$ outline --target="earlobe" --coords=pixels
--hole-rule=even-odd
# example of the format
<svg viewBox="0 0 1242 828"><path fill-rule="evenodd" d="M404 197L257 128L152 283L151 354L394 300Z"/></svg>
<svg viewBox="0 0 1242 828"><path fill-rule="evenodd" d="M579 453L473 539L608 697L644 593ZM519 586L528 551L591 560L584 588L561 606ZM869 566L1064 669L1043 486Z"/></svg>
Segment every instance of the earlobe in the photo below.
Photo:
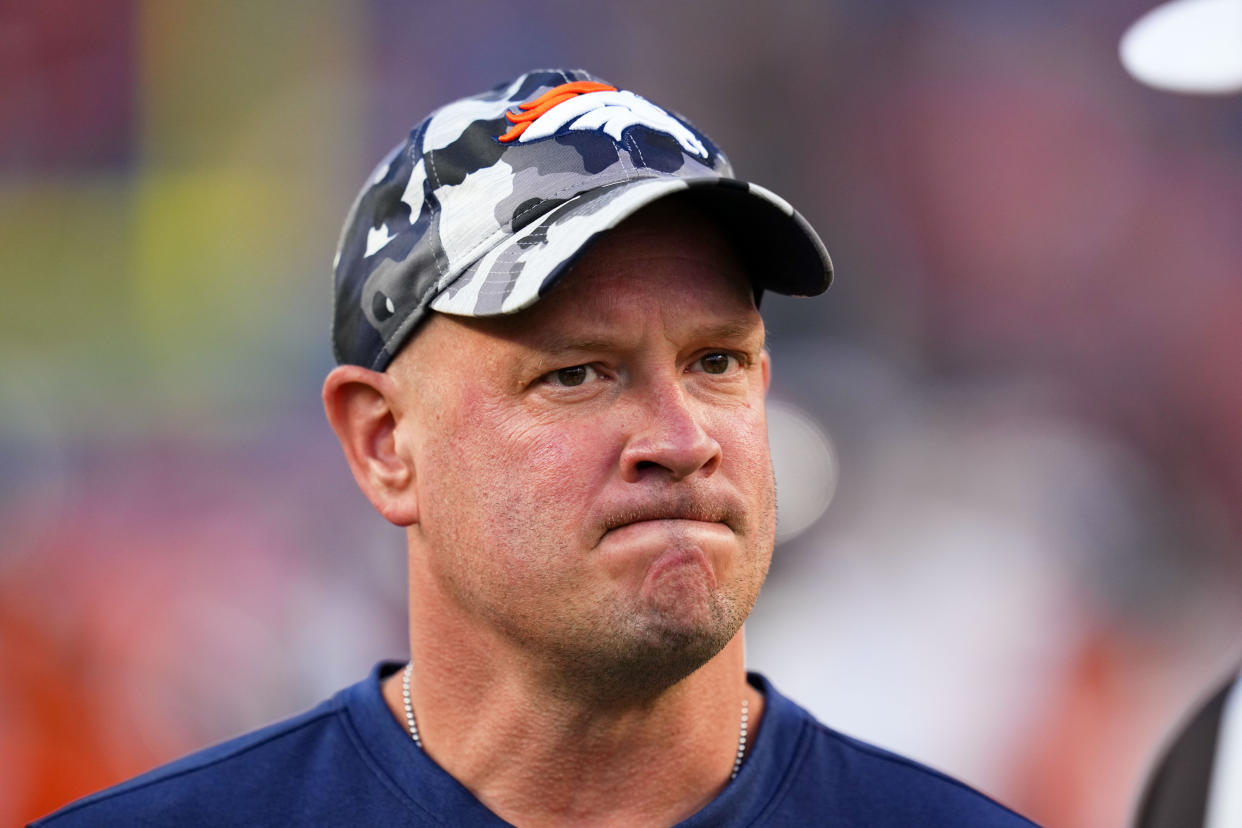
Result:
<svg viewBox="0 0 1242 828"><path fill-rule="evenodd" d="M389 521L400 526L410 526L418 521L415 473L412 457L400 441L397 427L401 411L393 404L397 387L390 376L357 366L348 365L335 368L325 380L322 395L327 417L342 447L357 484L376 509Z"/></svg>

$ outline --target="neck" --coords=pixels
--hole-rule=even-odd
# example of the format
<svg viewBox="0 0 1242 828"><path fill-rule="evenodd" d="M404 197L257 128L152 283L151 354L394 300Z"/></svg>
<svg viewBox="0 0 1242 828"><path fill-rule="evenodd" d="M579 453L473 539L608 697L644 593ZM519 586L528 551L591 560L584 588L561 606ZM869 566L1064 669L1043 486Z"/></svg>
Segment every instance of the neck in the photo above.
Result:
<svg viewBox="0 0 1242 828"><path fill-rule="evenodd" d="M729 782L737 753L741 702L747 699L752 739L762 712L763 697L746 684L741 632L700 669L659 693L629 698L563 693L532 669L514 669L515 660L496 657L495 643L472 648L459 637L446 649L443 635L417 634L432 627L414 624L411 637L413 660L410 691L423 747L431 757L497 815L517 825L672 824L698 811ZM400 674L391 677L383 689L391 711L404 726L405 716Z"/></svg>

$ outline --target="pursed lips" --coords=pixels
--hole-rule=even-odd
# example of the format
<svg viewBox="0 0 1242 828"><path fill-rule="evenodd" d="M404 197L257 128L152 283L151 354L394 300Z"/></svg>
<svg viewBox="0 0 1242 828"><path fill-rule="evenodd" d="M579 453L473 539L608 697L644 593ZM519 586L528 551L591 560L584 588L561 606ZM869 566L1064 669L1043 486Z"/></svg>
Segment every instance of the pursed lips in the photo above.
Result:
<svg viewBox="0 0 1242 828"><path fill-rule="evenodd" d="M600 540L614 530L641 523L660 521L681 521L722 524L734 532L738 531L736 518L738 513L723 503L694 502L667 502L647 504L613 511L604 519Z"/></svg>

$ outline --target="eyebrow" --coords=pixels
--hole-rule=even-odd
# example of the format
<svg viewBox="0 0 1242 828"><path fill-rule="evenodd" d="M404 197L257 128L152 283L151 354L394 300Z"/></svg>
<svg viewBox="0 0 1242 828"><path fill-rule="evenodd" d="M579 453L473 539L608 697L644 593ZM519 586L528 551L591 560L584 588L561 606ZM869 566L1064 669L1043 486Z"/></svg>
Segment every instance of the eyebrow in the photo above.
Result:
<svg viewBox="0 0 1242 828"><path fill-rule="evenodd" d="M583 338L571 335L561 334L554 334L538 342L538 350L553 353L572 351L601 352L616 348L616 343L610 340L604 339Z"/></svg>
<svg viewBox="0 0 1242 828"><path fill-rule="evenodd" d="M556 333L541 339L538 344L539 350L549 353L556 353L576 351L589 352L604 352L618 348L618 342L612 339ZM710 341L717 340L734 341L748 338L757 330L763 333L763 340L759 344L760 348L764 347L766 340L766 327L750 321L736 320L709 327L697 332L693 338Z"/></svg>

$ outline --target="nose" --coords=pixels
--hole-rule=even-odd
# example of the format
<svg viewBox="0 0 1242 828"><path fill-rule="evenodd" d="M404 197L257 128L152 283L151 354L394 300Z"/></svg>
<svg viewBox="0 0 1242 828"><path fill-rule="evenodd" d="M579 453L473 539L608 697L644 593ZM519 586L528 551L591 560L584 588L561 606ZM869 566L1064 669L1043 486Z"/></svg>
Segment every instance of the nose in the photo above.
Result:
<svg viewBox="0 0 1242 828"><path fill-rule="evenodd" d="M681 386L674 382L647 390L637 408L636 425L623 448L620 459L623 479L627 482L638 482L647 476L656 475L680 481L697 473L710 474L719 466L721 459L721 445L705 430L697 402L689 398Z"/></svg>

